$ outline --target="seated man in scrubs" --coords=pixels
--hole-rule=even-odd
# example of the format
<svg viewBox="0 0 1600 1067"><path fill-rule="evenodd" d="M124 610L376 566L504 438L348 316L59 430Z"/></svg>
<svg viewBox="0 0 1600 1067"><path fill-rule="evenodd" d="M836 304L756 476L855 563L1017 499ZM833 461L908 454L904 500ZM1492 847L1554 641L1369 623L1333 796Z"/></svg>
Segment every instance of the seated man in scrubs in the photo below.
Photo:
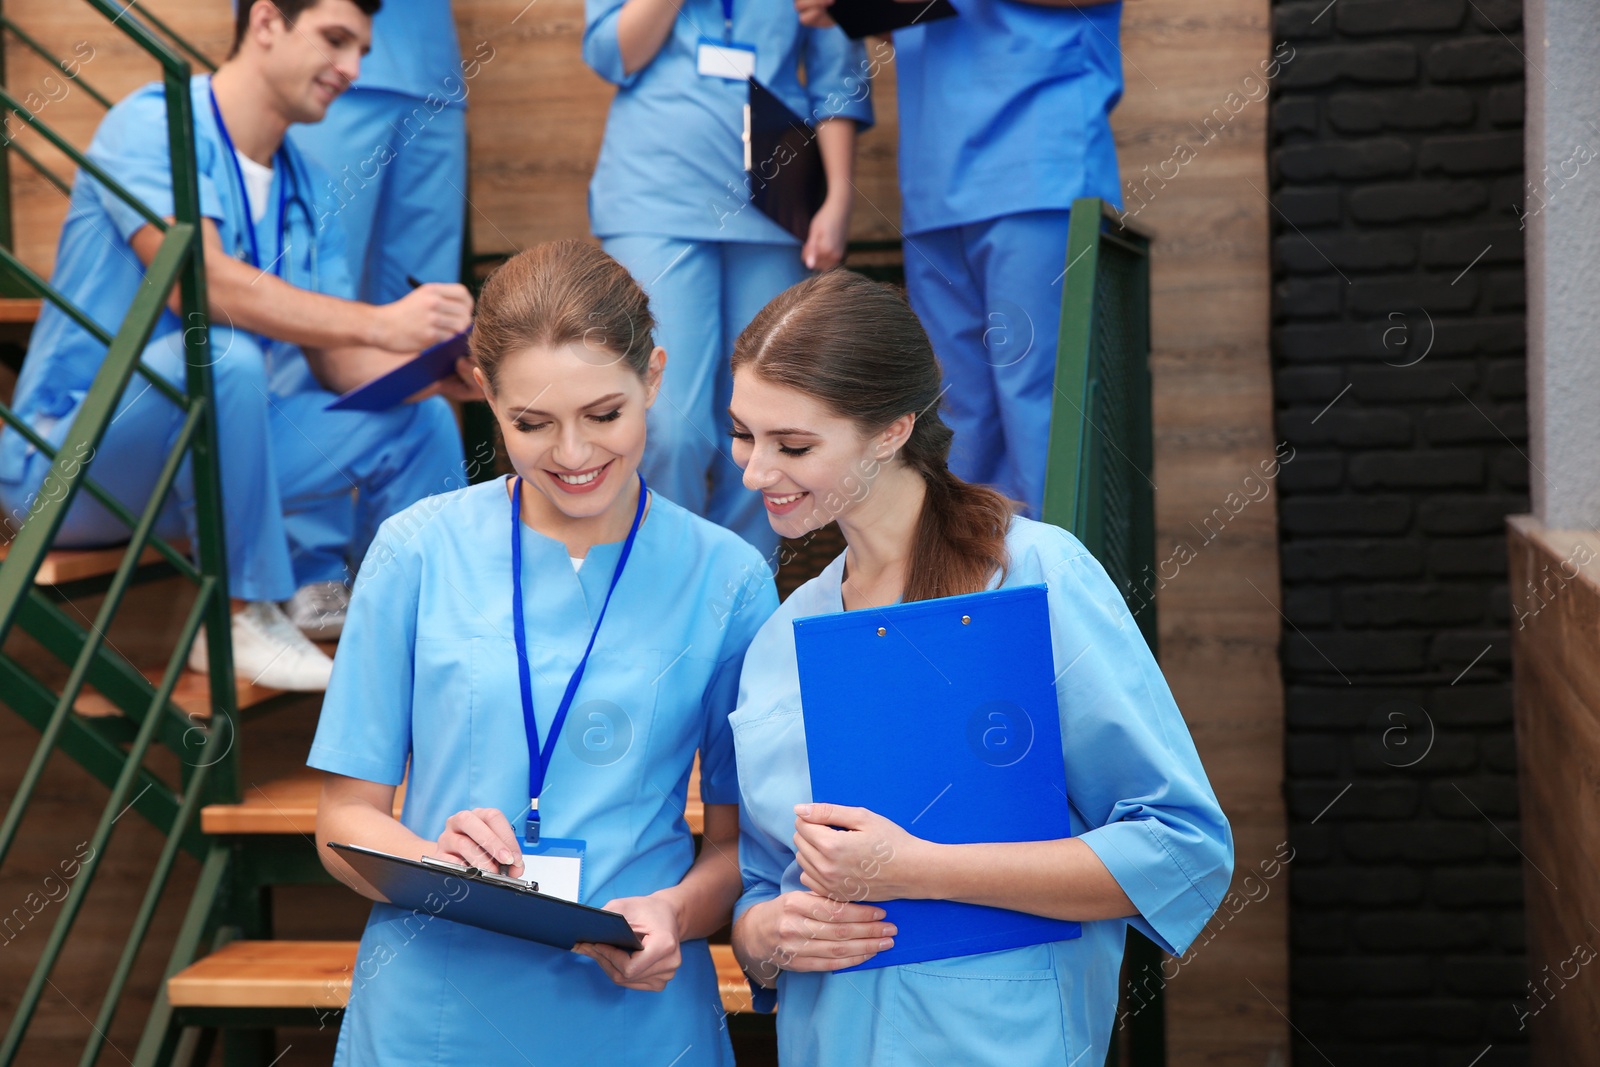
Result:
<svg viewBox="0 0 1600 1067"><path fill-rule="evenodd" d="M955 435L950 469L964 480L989 484L1024 504L1024 514L1038 519L1042 503L1070 207L1074 199L1093 196L1120 205L1118 167L1109 116L1124 88L1118 42L1121 3L1102 0L954 0L958 15L894 32L899 117L899 163L907 293L944 370L946 420ZM795 0L803 24L828 26L830 0Z"/></svg>
<svg viewBox="0 0 1600 1067"><path fill-rule="evenodd" d="M277 689L325 689L332 662L287 620L277 603L293 598L308 558L327 547L297 542L296 516L356 490L368 501L374 524L425 496L463 484L461 442L448 404L438 396L379 413L327 412L331 396L373 379L469 325L473 302L461 285L427 285L386 306L354 302L338 224L326 225L313 194L324 184L283 135L293 122L315 122L357 74L378 0L256 0L241 12L235 51L214 76L196 76L191 84L210 311L210 353L216 405L235 666L240 676ZM89 175L78 175L51 282L108 332L119 327L162 240L160 231ZM104 347L48 302L41 314L16 389L14 409L46 442L61 445L104 357ZM174 213L165 99L159 82L137 90L109 111L86 154L161 217ZM183 420L182 411L136 374L90 466L90 475L136 512L142 508ZM0 503L24 515L38 497L51 462L13 431L0 436ZM77 496L55 543L62 548L126 541L128 528L86 494ZM185 370L184 329L175 292L144 353L145 365L182 388ZM186 470L173 492L157 532L195 538L194 488ZM205 643L197 640L190 666L205 671ZM450 395L478 395L454 379L440 388Z"/></svg>

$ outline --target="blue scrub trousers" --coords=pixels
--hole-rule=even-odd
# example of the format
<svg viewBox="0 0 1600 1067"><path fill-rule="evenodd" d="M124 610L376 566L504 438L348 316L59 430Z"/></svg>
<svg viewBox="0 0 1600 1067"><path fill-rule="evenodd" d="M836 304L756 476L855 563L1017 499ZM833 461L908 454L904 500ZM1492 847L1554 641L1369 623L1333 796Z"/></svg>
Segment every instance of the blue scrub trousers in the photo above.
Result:
<svg viewBox="0 0 1600 1067"><path fill-rule="evenodd" d="M732 395L729 361L735 340L756 313L781 292L808 276L796 244L693 241L655 235L633 234L603 238L603 249L624 265L647 292L657 324L656 341L668 354L662 389L648 417L648 441L642 467L648 483L671 500L737 533L772 561L780 540L768 521L761 496L742 486L742 470L731 459L727 408Z"/></svg>
<svg viewBox="0 0 1600 1067"><path fill-rule="evenodd" d="M422 99L384 90L353 88L334 101L321 123L294 126L291 135L297 145L326 172L333 188L319 190L345 229L349 262L359 300L380 304L395 301L409 293L408 274L426 282L454 282L460 280L466 191L466 117L464 107L446 105L436 112Z"/></svg>
<svg viewBox="0 0 1600 1067"><path fill-rule="evenodd" d="M378 522L426 496L463 486L461 439L449 404L440 397L378 413L324 411L331 394L318 390L283 396L270 395L265 355L256 335L213 326L212 351L230 597L251 601L288 599L298 586L291 551L314 568L343 570L347 543L338 544L336 558L323 546L293 545L294 524L300 513L319 511L359 490L372 516L368 541ZM135 374L91 463L88 474L137 515L143 510L184 419L181 410ZM54 544L64 549L125 543L131 531L85 491L76 496ZM194 494L187 459L156 527L159 536L196 538ZM43 453L33 452L23 461L18 482L0 482L0 496L14 515L27 513L51 466ZM151 343L143 355L144 363L181 389L186 365L180 331ZM35 430L57 448L70 432L74 410L57 419L35 419ZM3 438L5 450L28 448L19 435L8 433Z"/></svg>
<svg viewBox="0 0 1600 1067"><path fill-rule="evenodd" d="M1027 517L1038 519L1043 498L1069 217L1068 210L1024 212L971 224L907 235L904 245L908 297L929 335L942 367L945 387L943 415L954 432L950 467L962 479L991 485L1024 504Z"/></svg>

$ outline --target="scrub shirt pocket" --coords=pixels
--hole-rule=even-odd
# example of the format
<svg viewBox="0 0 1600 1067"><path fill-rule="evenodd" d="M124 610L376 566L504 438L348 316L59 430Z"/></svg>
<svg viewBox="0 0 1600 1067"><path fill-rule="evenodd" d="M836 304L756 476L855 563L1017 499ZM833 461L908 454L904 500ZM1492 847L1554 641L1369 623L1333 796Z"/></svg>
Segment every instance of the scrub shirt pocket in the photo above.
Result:
<svg viewBox="0 0 1600 1067"><path fill-rule="evenodd" d="M1062 1004L1063 991L1049 944L895 967L898 980L891 1017L906 1035L924 1035L911 1039L936 1062L1003 1067L1062 1067L1071 1063Z"/></svg>

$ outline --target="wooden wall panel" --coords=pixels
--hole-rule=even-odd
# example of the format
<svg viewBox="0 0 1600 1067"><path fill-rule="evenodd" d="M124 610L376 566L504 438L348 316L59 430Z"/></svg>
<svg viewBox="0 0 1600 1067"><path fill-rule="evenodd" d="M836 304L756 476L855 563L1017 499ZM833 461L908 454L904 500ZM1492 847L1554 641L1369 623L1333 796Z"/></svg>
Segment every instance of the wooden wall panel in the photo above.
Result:
<svg viewBox="0 0 1600 1067"><path fill-rule="evenodd" d="M1149 181L1147 202L1131 219L1155 238L1153 263L1158 559L1186 542L1196 555L1160 592L1162 661L1236 835L1236 888L1250 871L1276 857L1286 834L1282 797L1282 696L1279 675L1275 495L1246 507L1209 541L1198 528L1274 451L1268 357L1269 291L1265 103L1248 83L1272 51L1266 0L1223 0L1199 7L1174 0L1129 0L1124 12L1125 96L1114 121L1124 179ZM455 7L464 54L493 54L470 84L471 198L475 245L479 251L510 251L547 238L587 235L586 189L612 90L580 62L582 7L577 0L459 0ZM1278 874L1265 897L1221 922L1167 987L1169 1061L1174 1066L1287 1064L1287 876ZM154 76L154 68L85 7L60 0L9 0L6 13L64 54L83 40L95 51L82 73L114 98ZM876 80L878 126L862 137L853 234L860 239L897 237L893 62L888 62ZM66 201L14 158L17 246L25 261L48 273ZM226 48L229 13L220 0L142 0L216 56ZM82 146L101 111L83 94L71 91L43 113ZM8 83L20 96L51 72L10 40L6 50ZM1199 128L1234 92L1247 103L1204 143ZM1195 158L1164 184L1158 170L1181 142L1193 147Z"/></svg>

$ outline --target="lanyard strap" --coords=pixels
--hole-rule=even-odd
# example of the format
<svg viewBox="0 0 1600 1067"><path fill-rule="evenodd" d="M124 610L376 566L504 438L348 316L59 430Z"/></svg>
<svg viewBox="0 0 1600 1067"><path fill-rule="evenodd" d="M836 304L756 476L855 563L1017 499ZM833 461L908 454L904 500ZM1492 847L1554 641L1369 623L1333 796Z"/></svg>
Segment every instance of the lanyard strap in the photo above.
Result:
<svg viewBox="0 0 1600 1067"><path fill-rule="evenodd" d="M208 80L208 91L211 109L228 159L231 165L244 212L244 227L249 243L249 263L262 270L254 216L249 200L248 189L237 153L219 107L214 91ZM274 154L274 161L279 164L276 238L278 247L278 254L271 265L272 273L278 274L278 264L284 254L284 229L286 218L286 189L291 177L287 154L281 148Z"/></svg>
<svg viewBox="0 0 1600 1067"><path fill-rule="evenodd" d="M537 842L539 829L539 799L556 744L582 678L612 596L628 560L644 515L648 490L641 473L639 497L634 517L585 651L567 685L542 748L532 701L530 667L526 644L522 588L521 507L522 478L516 477L512 493L511 534L513 620L522 709L529 756L529 784L530 806L526 836L529 844Z"/></svg>
<svg viewBox="0 0 1600 1067"><path fill-rule="evenodd" d="M732 39L733 15L734 0L721 0L721 4L724 17L724 32L725 43L731 43Z"/></svg>

